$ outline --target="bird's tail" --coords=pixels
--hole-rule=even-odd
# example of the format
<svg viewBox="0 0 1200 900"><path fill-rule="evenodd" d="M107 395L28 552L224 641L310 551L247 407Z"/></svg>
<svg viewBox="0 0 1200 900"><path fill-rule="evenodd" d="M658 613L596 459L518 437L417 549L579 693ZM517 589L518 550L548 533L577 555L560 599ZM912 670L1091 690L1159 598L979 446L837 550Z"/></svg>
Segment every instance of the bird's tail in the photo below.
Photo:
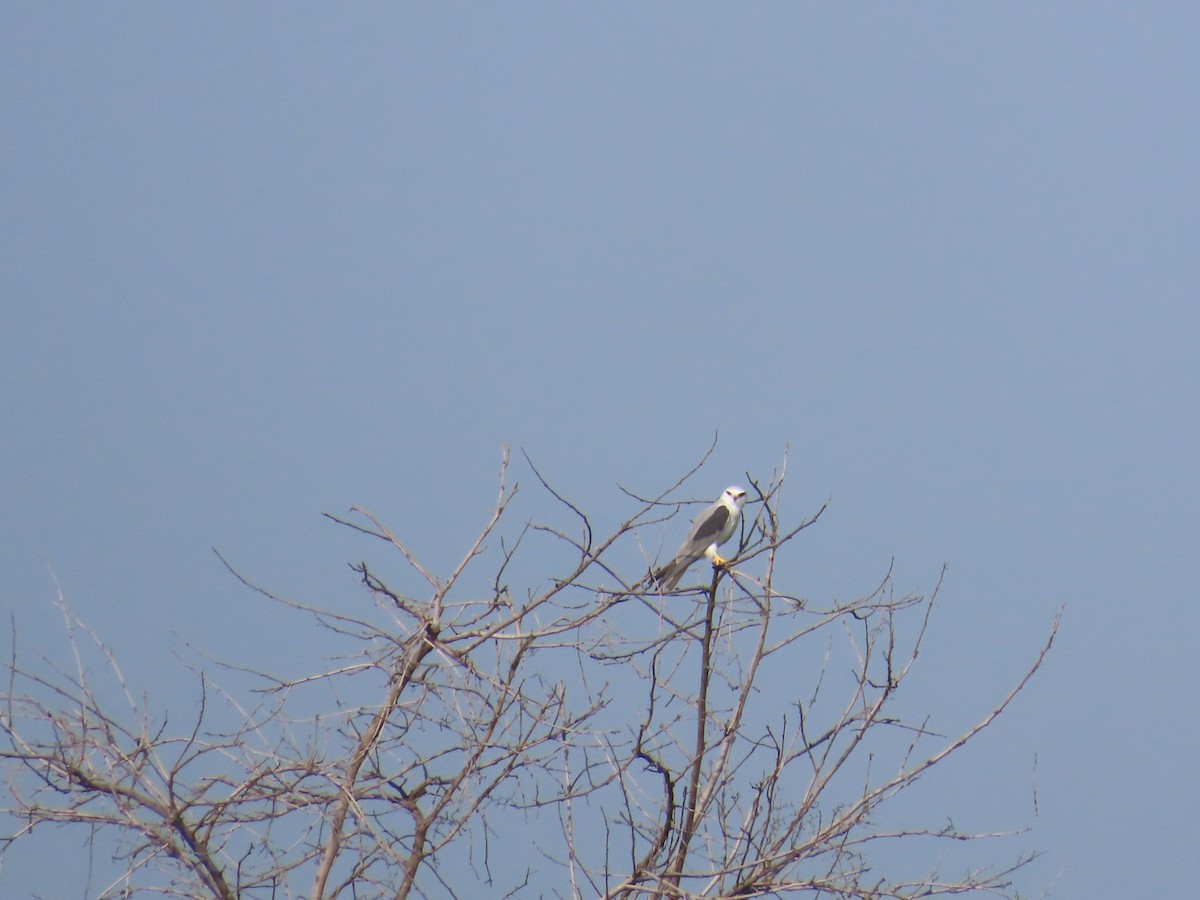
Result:
<svg viewBox="0 0 1200 900"><path fill-rule="evenodd" d="M669 591L675 588L692 561L683 556L675 559L655 572L653 576L655 582L660 590Z"/></svg>

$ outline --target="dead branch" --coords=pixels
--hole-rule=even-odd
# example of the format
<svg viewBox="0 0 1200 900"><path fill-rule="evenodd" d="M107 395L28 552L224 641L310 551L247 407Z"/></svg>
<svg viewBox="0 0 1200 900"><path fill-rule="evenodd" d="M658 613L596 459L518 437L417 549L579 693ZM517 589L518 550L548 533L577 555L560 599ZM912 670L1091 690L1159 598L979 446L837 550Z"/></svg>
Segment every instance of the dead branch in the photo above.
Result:
<svg viewBox="0 0 1200 900"><path fill-rule="evenodd" d="M827 506L789 525L780 508L787 466L765 479L745 473L755 498L727 567L713 570L708 585L661 595L644 576L653 564L640 547L690 501L678 494L711 455L711 446L694 468L664 491L645 496L620 488L630 510L608 535L524 455L546 509L511 525L519 485L508 486L506 449L492 512L449 574L431 571L386 524L360 506L328 520L371 539L418 575L414 595L392 588L372 562L351 563L369 601L346 613L280 597L224 564L241 583L352 649L288 678L203 655L196 667L197 707L185 725L134 695L110 651L61 601L68 663L19 657L14 620L0 710L0 761L9 787L0 853L51 827L76 825L114 840L113 877L101 896L253 897L438 896L549 894L677 898L788 895L895 898L976 892L1015 897L1014 879L1033 854L947 879L931 855L927 877L878 873L872 861L879 846L1005 842L1011 835L960 831L949 823L878 827L878 811L988 729L1028 685L1052 647L1060 619L1022 677L976 724L951 739L935 733L936 708L906 719L893 702L920 657L945 570L930 597L897 593L890 569L874 591L855 600L823 602L784 592L775 566ZM218 686L214 672L253 686L244 691ZM531 562L545 577L519 585Z"/></svg>

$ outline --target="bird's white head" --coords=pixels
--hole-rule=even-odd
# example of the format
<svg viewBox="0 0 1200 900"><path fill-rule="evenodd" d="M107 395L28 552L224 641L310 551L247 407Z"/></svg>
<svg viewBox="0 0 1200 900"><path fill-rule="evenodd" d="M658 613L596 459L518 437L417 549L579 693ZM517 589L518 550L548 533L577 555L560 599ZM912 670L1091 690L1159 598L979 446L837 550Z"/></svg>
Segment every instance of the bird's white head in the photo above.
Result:
<svg viewBox="0 0 1200 900"><path fill-rule="evenodd" d="M725 489L723 493L722 500L727 504L733 506L736 510L740 511L745 501L746 495L746 491L740 487L734 486L730 486Z"/></svg>

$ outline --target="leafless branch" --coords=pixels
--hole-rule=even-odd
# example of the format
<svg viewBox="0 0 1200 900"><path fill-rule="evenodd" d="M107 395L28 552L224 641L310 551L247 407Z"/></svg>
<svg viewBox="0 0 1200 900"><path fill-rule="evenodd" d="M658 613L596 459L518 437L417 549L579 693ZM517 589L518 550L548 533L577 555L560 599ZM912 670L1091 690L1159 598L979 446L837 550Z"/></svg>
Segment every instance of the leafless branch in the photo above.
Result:
<svg viewBox="0 0 1200 900"><path fill-rule="evenodd" d="M876 589L858 599L825 602L785 591L775 565L827 508L789 522L781 510L787 465L764 479L745 473L753 495L732 559L702 586L661 595L645 577L651 563L641 545L690 500L677 494L711 456L712 449L665 491L645 496L620 488L629 509L612 533L597 532L591 518L523 454L537 484L533 514L513 524L508 450L502 455L497 502L451 572L436 574L380 519L360 506L328 520L370 539L414 572L415 594L395 589L369 561L350 564L370 601L348 612L329 610L264 590L216 555L240 582L351 649L298 675L280 675L202 655L194 670L197 705L187 720L160 712L131 689L108 647L60 601L67 651L60 659L21 657L14 617L0 709L0 757L8 787L0 854L52 826L77 826L113 840L113 876L100 896L327 898L528 895L680 898L777 896L908 898L970 893L1015 897L1014 878L1032 855L946 879L932 855L926 877L881 874L873 860L880 848L1010 841L1000 832L964 832L947 822L884 828L878 811L993 724L1028 685L1053 645L1060 619L1016 685L971 727L952 738L938 736L936 708L908 719L894 701L918 661L945 572L928 597L898 593L889 568ZM521 583L531 564L545 576Z"/></svg>

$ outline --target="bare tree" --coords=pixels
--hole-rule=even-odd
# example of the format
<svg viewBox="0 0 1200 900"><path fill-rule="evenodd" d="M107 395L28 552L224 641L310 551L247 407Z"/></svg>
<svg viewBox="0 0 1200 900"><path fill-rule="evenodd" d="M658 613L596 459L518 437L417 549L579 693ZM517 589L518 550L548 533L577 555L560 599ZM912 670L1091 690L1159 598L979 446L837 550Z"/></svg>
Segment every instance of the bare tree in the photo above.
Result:
<svg viewBox="0 0 1200 900"><path fill-rule="evenodd" d="M945 738L894 711L896 694L917 661L937 594L895 596L889 574L874 593L851 602L814 603L780 589L776 564L823 509L789 527L779 519L784 470L753 486L736 551L724 568L701 571L702 584L663 595L654 585L640 541L688 504L676 495L701 464L655 497L625 493L631 512L606 537L598 537L591 519L529 466L560 521L510 522L518 485L509 486L506 452L493 513L454 570L436 576L379 519L362 509L332 520L395 553L415 576L420 590L401 590L364 562L352 567L373 602L354 616L278 597L234 574L250 587L303 615L347 651L305 677L285 678L240 668L258 683L252 691L222 690L204 668L196 669L199 710L185 728L175 726L127 687L113 654L61 604L73 659L23 661L14 634L0 716L8 790L6 852L53 822L112 837L118 876L89 892L96 896L267 897L745 897L775 895L893 898L972 893L1016 897L1011 876L1030 856L946 877L934 865L925 875L889 874L872 862L876 846L933 838L946 844L988 838L943 824L899 828L878 824L886 804L987 728L1025 686L1051 647L1059 622L1016 685L963 733ZM513 588L526 558L559 566L552 578ZM95 688L103 674L120 686L119 700Z"/></svg>

